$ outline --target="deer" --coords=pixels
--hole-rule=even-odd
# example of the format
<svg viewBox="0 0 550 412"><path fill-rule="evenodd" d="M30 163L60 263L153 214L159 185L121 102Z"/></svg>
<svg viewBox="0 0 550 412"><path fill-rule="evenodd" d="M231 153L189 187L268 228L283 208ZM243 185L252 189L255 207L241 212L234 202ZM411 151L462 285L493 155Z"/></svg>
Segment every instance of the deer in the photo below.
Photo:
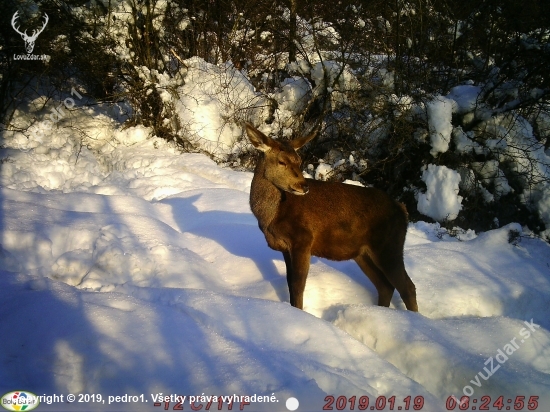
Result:
<svg viewBox="0 0 550 412"><path fill-rule="evenodd" d="M404 245L408 224L408 215L405 205L396 201L383 191L373 187L364 187L336 182L314 180L303 176L300 166L302 161L297 151L317 135L319 128L315 128L313 132L289 141L276 140L265 135L247 121L244 127L249 140L260 153L254 172L250 190L250 207L270 248L282 252L286 268L286 277L292 306L303 310L304 292L312 255L336 261L354 260L374 285L378 293L378 306L389 307L394 290L398 291L407 309L418 312L415 286L404 268Z"/></svg>
<svg viewBox="0 0 550 412"><path fill-rule="evenodd" d="M16 28L16 22L18 18L18 11L16 11L12 17L11 23L14 30L19 34L20 34L25 43L25 47L28 54L31 54L34 48L36 40L39 34L43 31L47 24L49 20L48 14L44 13L44 23L40 29L34 29L31 36L27 35L27 32L21 32L18 25Z"/></svg>

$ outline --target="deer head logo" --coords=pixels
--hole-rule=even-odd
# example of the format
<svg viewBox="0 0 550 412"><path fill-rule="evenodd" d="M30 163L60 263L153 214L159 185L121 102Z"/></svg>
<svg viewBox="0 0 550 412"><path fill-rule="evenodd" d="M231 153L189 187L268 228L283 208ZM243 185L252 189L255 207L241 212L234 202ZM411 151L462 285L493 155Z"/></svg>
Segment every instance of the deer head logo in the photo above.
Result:
<svg viewBox="0 0 550 412"><path fill-rule="evenodd" d="M40 29L34 29L31 36L27 35L26 29L24 32L19 31L19 26L16 27L16 21L18 18L18 11L16 11L13 16L11 22L13 29L19 34L20 34L25 43L25 47L28 54L31 54L34 48L36 40L39 34L43 31L49 20L48 14L44 13L44 23Z"/></svg>

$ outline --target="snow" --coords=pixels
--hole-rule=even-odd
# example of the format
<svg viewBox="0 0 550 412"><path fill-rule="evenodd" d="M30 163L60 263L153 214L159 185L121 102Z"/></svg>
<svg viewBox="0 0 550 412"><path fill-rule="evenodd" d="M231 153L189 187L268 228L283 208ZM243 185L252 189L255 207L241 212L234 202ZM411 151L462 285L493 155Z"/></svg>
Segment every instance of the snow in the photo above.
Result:
<svg viewBox="0 0 550 412"><path fill-rule="evenodd" d="M319 164L315 170L315 179L317 180L321 180L325 181L326 180L330 177L333 172L333 167L326 163L319 163Z"/></svg>
<svg viewBox="0 0 550 412"><path fill-rule="evenodd" d="M429 164L422 174L422 180L426 183L427 189L425 193L419 193L417 207L419 212L432 218L437 221L454 220L457 216L462 207L461 203L462 197L458 195L461 177L458 172L443 166L438 166L433 164Z"/></svg>
<svg viewBox="0 0 550 412"><path fill-rule="evenodd" d="M499 167L499 162L496 160L489 160L484 162L472 162L473 169L477 172L480 177L483 184L488 185L492 183L494 184L494 193L497 198L511 192L512 190L503 172Z"/></svg>
<svg viewBox="0 0 550 412"><path fill-rule="evenodd" d="M453 102L452 100L440 96L426 103L430 136L432 148L429 153L435 158L439 153L443 153L448 150L453 128L451 121L452 120Z"/></svg>
<svg viewBox="0 0 550 412"><path fill-rule="evenodd" d="M230 153L237 138L241 136L242 127L239 123L245 120L260 119L264 109L267 105L264 98L255 92L254 88L245 76L238 70L230 65L215 66L198 57L194 57L185 61L187 72L185 78L185 84L178 89L179 98L175 99L174 106L182 128L181 133L205 151L219 157Z"/></svg>
<svg viewBox="0 0 550 412"><path fill-rule="evenodd" d="M477 86L469 85L462 85L453 87L447 97L455 102L455 112L461 114L469 113L475 110L478 104L478 98L481 93L481 89Z"/></svg>
<svg viewBox="0 0 550 412"><path fill-rule="evenodd" d="M451 101L453 114L463 115L462 122L467 132L459 126L452 129L452 135L455 145L455 151L461 155L473 152L483 161L471 162L471 167L477 173L461 171L464 178L468 174L468 182L462 181L461 188L471 192L474 188L480 191L487 204L517 190L522 203L537 214L547 227L550 223L550 185L548 181L550 174L550 157L545 151L544 141L535 137L533 127L526 118L512 111L499 113L477 102L482 88L469 84L453 87L446 98L438 98L427 105L432 147L431 154L435 156L439 153L448 150L447 140L444 136L450 125L450 116L446 102ZM504 91L514 98L518 90L509 84ZM545 116L541 116L536 126L546 130ZM513 189L508 180L512 178L518 189ZM473 123L474 117L480 123L468 131ZM540 234L546 237L550 232L550 228ZM484 186L476 185L476 180ZM538 92L534 90L535 97Z"/></svg>
<svg viewBox="0 0 550 412"><path fill-rule="evenodd" d="M245 405L244 410L283 410L287 398L296 397L300 410L322 410L326 396L369 396L372 406L378 396L395 396L397 406L408 396L425 398L423 411L442 411L449 396L460 397L473 390L472 398L491 397L539 396L539 410L550 409L550 321L547 314L550 301L550 245L525 235L510 244L510 233L523 233L517 223L475 236L470 230L457 240L436 224L418 222L409 226L405 250L406 268L417 289L420 313L407 312L397 293L389 309L376 307L376 290L354 262L333 262L313 257L305 295L305 312L290 307L282 255L269 249L247 202L252 174L222 168L204 155L180 153L173 145L153 136L149 129L139 127L123 129L105 113L97 114L95 124L82 108L80 123L86 121L90 137L102 132L100 140L83 137L70 128L45 130L39 141L16 132L3 131L0 176L0 387L5 392L24 389L39 394L99 393L104 396L143 395L145 402L109 405L53 404L50 410L153 410L153 395L273 395L277 402ZM459 173L441 166L429 165L422 175L429 191L419 195L419 209L435 219L453 218L460 209ZM500 367L489 378L485 370L489 357ZM512 351L508 345L515 339L519 347ZM200 110L217 110L216 104Z"/></svg>
<svg viewBox="0 0 550 412"><path fill-rule="evenodd" d="M279 103L279 111L281 109L290 111L292 115L296 115L302 112L305 108L310 98L311 86L307 80L307 79L297 76L290 78L284 79L281 85L282 89L281 92L276 94L277 100Z"/></svg>
<svg viewBox="0 0 550 412"><path fill-rule="evenodd" d="M333 110L339 108L348 103L347 98L343 91L355 90L359 88L358 80L348 67L342 68L341 64L337 62L328 60L319 62L314 65L311 70L311 79L315 82L316 86L313 92L315 96L321 96L328 92L331 96L331 103Z"/></svg>
<svg viewBox="0 0 550 412"><path fill-rule="evenodd" d="M539 216L546 225L550 224L550 218L548 202L550 186L547 179L550 175L550 157L545 152L545 147L534 135L533 128L526 119L508 113L493 116L482 123L479 128L481 132L494 138L487 140L487 145L496 155L500 163L509 163L512 170L516 175L523 190L520 196L525 204L537 211ZM501 170L495 176L496 195L505 194L512 191ZM542 235L549 234L550 230L548 228ZM528 172L530 176L529 180L525 177Z"/></svg>
<svg viewBox="0 0 550 412"><path fill-rule="evenodd" d="M475 151L476 154L480 154L483 153L483 148L476 142L471 139L473 132L467 133L463 131L462 127L459 126L453 129L452 134L456 147L456 151L461 154L470 152Z"/></svg>

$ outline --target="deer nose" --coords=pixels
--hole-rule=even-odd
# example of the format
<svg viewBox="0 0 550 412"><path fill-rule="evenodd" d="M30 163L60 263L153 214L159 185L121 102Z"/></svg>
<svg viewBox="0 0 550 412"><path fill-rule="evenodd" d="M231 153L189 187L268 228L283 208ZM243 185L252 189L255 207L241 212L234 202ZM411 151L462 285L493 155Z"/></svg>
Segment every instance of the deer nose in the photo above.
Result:
<svg viewBox="0 0 550 412"><path fill-rule="evenodd" d="M297 189L296 192L301 195L304 195L308 193L309 191L309 186L307 183L303 183L299 185L297 185Z"/></svg>
<svg viewBox="0 0 550 412"><path fill-rule="evenodd" d="M286 190L296 195L304 195L308 193L309 191L309 187L307 183L296 183L292 185Z"/></svg>

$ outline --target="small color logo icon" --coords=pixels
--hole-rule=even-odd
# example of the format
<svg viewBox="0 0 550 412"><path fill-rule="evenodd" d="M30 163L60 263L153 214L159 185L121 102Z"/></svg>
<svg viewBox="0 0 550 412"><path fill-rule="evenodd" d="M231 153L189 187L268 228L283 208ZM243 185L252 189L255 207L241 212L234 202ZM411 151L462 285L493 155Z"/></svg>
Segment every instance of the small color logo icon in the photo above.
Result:
<svg viewBox="0 0 550 412"><path fill-rule="evenodd" d="M30 411L34 409L38 406L39 402L39 398L34 394L30 392L26 391L14 391L4 394L0 400L0 405L5 409L11 411Z"/></svg>

